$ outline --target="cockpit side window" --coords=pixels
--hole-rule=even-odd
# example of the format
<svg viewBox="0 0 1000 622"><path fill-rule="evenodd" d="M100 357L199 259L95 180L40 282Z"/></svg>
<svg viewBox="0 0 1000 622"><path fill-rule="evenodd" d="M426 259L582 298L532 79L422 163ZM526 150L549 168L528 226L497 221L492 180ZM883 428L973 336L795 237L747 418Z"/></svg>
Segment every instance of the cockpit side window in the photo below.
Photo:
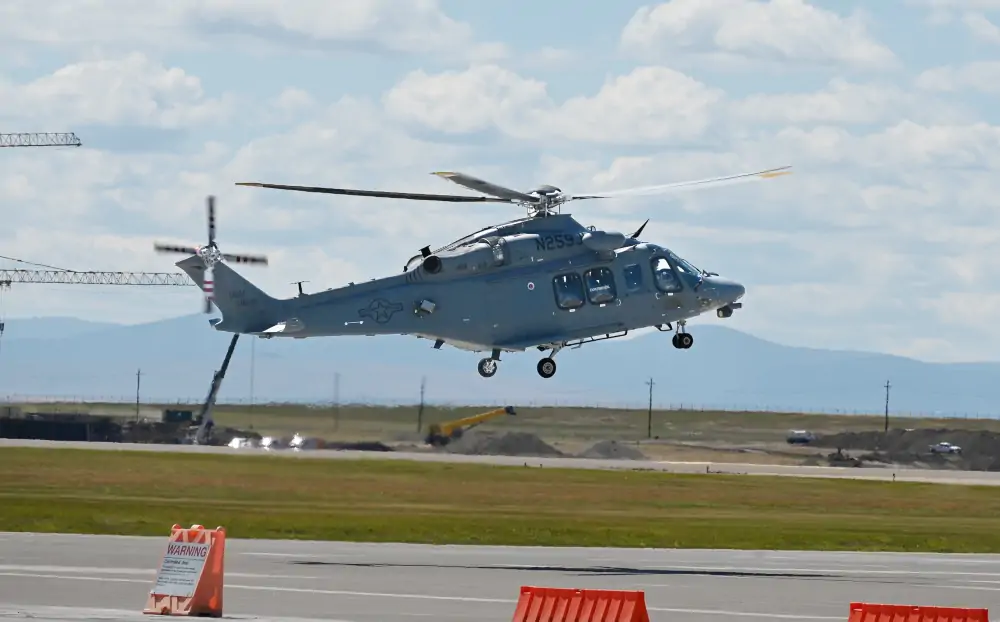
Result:
<svg viewBox="0 0 1000 622"><path fill-rule="evenodd" d="M651 265L656 285L659 290L666 293L675 293L681 291L681 283L676 273L668 261L665 257L660 256L652 258Z"/></svg>
<svg viewBox="0 0 1000 622"><path fill-rule="evenodd" d="M589 301L594 304L603 304L615 301L617 295L615 282L612 271L605 267L591 269L585 272Z"/></svg>
<svg viewBox="0 0 1000 622"><path fill-rule="evenodd" d="M633 264L625 266L624 271L626 286L626 290L629 292L634 292L640 290L643 284L641 268L639 264Z"/></svg>
<svg viewBox="0 0 1000 622"><path fill-rule="evenodd" d="M673 262L677 266L677 270L683 274L689 274L693 277L697 277L701 275L702 271L687 261L679 257L673 253L668 253Z"/></svg>
<svg viewBox="0 0 1000 622"><path fill-rule="evenodd" d="M566 273L553 278L553 284L556 301L558 306L563 309L575 309L581 307L584 303L584 290L582 280L578 273Z"/></svg>

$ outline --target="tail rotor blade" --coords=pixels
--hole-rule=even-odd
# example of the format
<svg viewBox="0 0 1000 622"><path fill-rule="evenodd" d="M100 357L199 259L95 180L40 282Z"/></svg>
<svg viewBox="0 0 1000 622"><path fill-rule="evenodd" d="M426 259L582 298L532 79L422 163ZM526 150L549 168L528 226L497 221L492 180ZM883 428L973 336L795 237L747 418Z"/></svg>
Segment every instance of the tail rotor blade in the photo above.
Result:
<svg viewBox="0 0 1000 622"><path fill-rule="evenodd" d="M197 249L193 247L155 243L154 248L157 252L170 253L197 254Z"/></svg>
<svg viewBox="0 0 1000 622"><path fill-rule="evenodd" d="M268 261L267 257L262 255L225 254L223 254L224 259L230 262L246 264L260 264L267 265Z"/></svg>
<svg viewBox="0 0 1000 622"><path fill-rule="evenodd" d="M213 246L215 239L216 228L215 217L215 197L210 195L207 199L208 230L208 246Z"/></svg>

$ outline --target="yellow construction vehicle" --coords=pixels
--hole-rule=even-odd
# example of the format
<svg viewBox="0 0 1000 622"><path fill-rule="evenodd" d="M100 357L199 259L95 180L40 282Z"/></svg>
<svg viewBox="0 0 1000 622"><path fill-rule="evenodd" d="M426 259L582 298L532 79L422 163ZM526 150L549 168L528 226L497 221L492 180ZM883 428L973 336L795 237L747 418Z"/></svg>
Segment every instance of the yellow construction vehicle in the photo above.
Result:
<svg viewBox="0 0 1000 622"><path fill-rule="evenodd" d="M501 415L517 415L514 409L511 405L506 407L493 410L483 413L446 422L431 424L425 441L432 446L441 447L461 437L465 431Z"/></svg>

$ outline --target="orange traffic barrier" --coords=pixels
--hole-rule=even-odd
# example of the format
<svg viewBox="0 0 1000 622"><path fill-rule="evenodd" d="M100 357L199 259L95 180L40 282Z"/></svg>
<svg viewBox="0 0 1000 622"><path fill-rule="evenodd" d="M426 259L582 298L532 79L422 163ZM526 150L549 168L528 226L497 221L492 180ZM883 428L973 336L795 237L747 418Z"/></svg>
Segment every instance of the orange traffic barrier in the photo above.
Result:
<svg viewBox="0 0 1000 622"><path fill-rule="evenodd" d="M643 591L627 591L523 586L520 591L520 595L513 618L513 622L649 622Z"/></svg>
<svg viewBox="0 0 1000 622"><path fill-rule="evenodd" d="M903 605L860 603L851 603L849 622L989 622L988 610L984 608L965 608Z"/></svg>
<svg viewBox="0 0 1000 622"><path fill-rule="evenodd" d="M143 614L221 617L223 608L224 560L225 548L225 530L221 527L206 529L199 524L187 529L175 524L172 528L169 540L157 574L156 582L151 590Z"/></svg>

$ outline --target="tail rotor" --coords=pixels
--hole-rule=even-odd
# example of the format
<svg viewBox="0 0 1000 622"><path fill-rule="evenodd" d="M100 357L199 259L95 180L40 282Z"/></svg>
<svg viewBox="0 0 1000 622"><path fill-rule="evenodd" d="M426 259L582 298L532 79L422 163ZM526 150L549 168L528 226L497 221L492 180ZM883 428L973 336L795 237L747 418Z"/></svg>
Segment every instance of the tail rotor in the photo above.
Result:
<svg viewBox="0 0 1000 622"><path fill-rule="evenodd" d="M215 264L221 261L230 261L235 263L256 264L267 265L268 261L265 255L230 254L221 252L216 243L215 196L207 196L207 215L208 245L196 247L168 244L154 243L154 249L161 253L176 253L188 255L196 255L202 259L205 267L203 282L203 289L205 296L203 313L210 313L214 302L214 292L213 269Z"/></svg>

